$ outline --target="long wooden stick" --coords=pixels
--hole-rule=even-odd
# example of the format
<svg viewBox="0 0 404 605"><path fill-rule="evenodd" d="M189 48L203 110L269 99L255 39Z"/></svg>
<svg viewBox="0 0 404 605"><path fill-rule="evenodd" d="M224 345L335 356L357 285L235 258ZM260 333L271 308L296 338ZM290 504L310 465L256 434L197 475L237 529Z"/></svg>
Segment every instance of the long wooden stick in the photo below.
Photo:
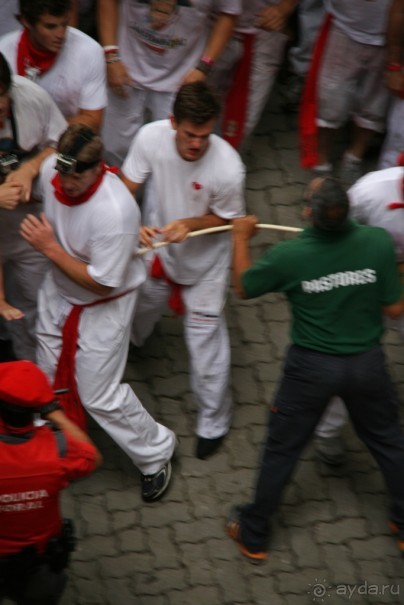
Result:
<svg viewBox="0 0 404 605"><path fill-rule="evenodd" d="M195 231L192 231L187 234L186 239L208 234L232 230L233 225L225 225L223 226L213 227ZM255 228L263 229L267 229L290 232L300 232L303 230L301 228L271 224L257 224ZM143 255L153 249L157 249L168 245L173 242L158 242L149 247L138 249L137 256Z"/></svg>

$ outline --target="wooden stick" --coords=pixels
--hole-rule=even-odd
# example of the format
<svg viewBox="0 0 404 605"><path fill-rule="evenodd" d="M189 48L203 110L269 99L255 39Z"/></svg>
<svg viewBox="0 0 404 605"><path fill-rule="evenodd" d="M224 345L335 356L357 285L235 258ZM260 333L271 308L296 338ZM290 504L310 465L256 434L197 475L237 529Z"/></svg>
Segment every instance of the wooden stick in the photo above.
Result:
<svg viewBox="0 0 404 605"><path fill-rule="evenodd" d="M232 229L234 225L225 225L223 226L213 227L195 231L188 232L186 239L203 235L215 233L220 232L228 231ZM301 228L286 226L270 224L257 224L255 228L263 229L267 229L283 231L290 232L300 232L303 230ZM168 245L173 242L157 242L151 247L143 248L139 249L136 255L138 256L143 255L152 250L160 248Z"/></svg>

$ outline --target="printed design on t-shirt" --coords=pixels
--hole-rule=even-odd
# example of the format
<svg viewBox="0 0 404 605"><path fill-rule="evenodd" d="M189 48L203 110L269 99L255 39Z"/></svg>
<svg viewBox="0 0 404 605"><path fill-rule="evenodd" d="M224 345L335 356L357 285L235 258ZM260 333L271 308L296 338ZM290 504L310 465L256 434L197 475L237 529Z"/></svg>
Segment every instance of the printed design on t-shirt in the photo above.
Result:
<svg viewBox="0 0 404 605"><path fill-rule="evenodd" d="M141 42L149 49L158 54L164 55L169 50L175 49L186 44L186 38L178 34L180 27L179 21L181 17L181 10L193 9L192 4L189 0L140 0L140 3L149 5L149 11L145 16L143 23L135 23L132 27L136 32Z"/></svg>
<svg viewBox="0 0 404 605"><path fill-rule="evenodd" d="M377 279L375 270L367 268L362 270L340 272L320 277L321 278L301 282L301 286L303 291L307 294L325 292L341 287L362 285L371 283L375 283Z"/></svg>

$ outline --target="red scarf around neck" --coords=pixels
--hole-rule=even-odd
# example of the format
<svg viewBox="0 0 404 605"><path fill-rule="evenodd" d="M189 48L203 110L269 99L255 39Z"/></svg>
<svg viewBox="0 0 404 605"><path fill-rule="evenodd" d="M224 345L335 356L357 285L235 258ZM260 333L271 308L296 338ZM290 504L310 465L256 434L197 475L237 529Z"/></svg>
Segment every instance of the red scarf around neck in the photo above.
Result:
<svg viewBox="0 0 404 605"><path fill-rule="evenodd" d="M108 166L102 161L102 170L100 175L97 179L81 196L73 197L68 196L63 190L61 185L59 173L55 175L51 182L54 188L54 194L57 200L63 204L71 207L79 205L89 200L97 190L101 184L105 173L108 171L116 174L120 171L118 168Z"/></svg>
<svg viewBox="0 0 404 605"><path fill-rule="evenodd" d="M30 79L34 79L34 74L30 73L30 70L35 70L37 76L40 76L49 70L53 65L57 57L58 53L54 53L46 50L42 51L35 48L29 38L29 34L27 29L24 29L21 35L17 51L17 69L18 75L27 77Z"/></svg>

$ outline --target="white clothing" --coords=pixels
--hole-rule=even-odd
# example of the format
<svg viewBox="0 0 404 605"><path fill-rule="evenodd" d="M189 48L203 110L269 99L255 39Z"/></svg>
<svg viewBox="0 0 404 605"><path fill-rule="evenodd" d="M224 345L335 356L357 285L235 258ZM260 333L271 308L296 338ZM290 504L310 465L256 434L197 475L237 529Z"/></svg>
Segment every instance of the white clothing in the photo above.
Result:
<svg viewBox="0 0 404 605"><path fill-rule="evenodd" d="M61 135L67 127L67 123L56 104L45 90L36 84L19 75L13 75L10 95L14 117L17 125L18 141L19 146L25 151L30 151L38 146L40 150L47 146L56 146ZM0 132L0 139L12 138L11 120L7 120Z"/></svg>
<svg viewBox="0 0 404 605"><path fill-rule="evenodd" d="M338 128L352 115L354 121L359 127L383 133L388 101L388 92L383 83L385 67L385 48L380 46L360 43L352 39L333 23L331 26L318 77L318 106L317 125L326 128Z"/></svg>
<svg viewBox="0 0 404 605"><path fill-rule="evenodd" d="M145 410L129 385L121 383L126 363L131 323L137 295L137 290L114 300L83 309L79 325L78 349L76 356L76 377L79 394L85 408L127 454L143 474L154 474L171 458L175 445L175 433L156 422ZM77 206L68 207L55 199L50 182L55 175L53 157L42 166L40 182L44 197L45 212L54 229L59 242L71 256L88 263L88 273L99 283L113 287L110 298L140 285L145 278L145 268L142 260L133 255L137 248L140 213L129 192L117 176L107 172L98 189L89 200ZM38 363L53 380L62 345L62 328L73 303L83 304L102 299L76 284L53 265L46 277L39 297L38 346Z"/></svg>
<svg viewBox="0 0 404 605"><path fill-rule="evenodd" d="M21 26L17 20L15 16L19 13L18 0L0 0L0 37L10 32L21 28Z"/></svg>
<svg viewBox="0 0 404 605"><path fill-rule="evenodd" d="M103 50L97 42L82 32L72 27L68 27L64 44L53 66L37 80L38 84L47 91L56 103L65 117L69 118L76 115L80 109L87 110L96 110L103 109L107 103L105 63ZM17 66L17 50L21 33L17 31L0 38L0 50L8 61L13 73L18 73Z"/></svg>
<svg viewBox="0 0 404 605"><path fill-rule="evenodd" d="M76 355L76 377L79 394L84 407L94 419L110 436L129 457L137 468L144 474L153 474L162 468L171 457L175 446L175 436L173 432L153 419L143 407L141 403L129 385L121 383L126 364L130 333L128 329L132 319L136 298L136 292L110 302L93 307L85 308L82 312L79 327L79 345ZM38 305L39 316L38 325L38 364L47 374L52 382L62 345L61 331L67 315L71 307L60 294L49 271L40 291Z"/></svg>
<svg viewBox="0 0 404 605"><path fill-rule="evenodd" d="M240 14L240 0L200 0L176 2L173 11L164 24L158 25L152 20L154 15L149 2L128 0L120 0L118 43L122 59L130 75L138 88L163 92L175 92L186 75L193 69L202 55L210 33L211 17L214 11L236 15Z"/></svg>
<svg viewBox="0 0 404 605"><path fill-rule="evenodd" d="M220 437L227 433L230 425L232 401L229 386L230 358L230 348L226 324L223 312L227 291L229 267L225 259L219 260L216 265L204 275L203 279L191 286L182 286L181 293L185 308L184 325L185 340L190 357L190 366L191 386L198 410L196 434L209 439ZM154 279L150 277L141 287L132 330L132 342L137 346L141 346L153 330L155 325L167 308L167 302L170 292L168 284L163 279Z"/></svg>
<svg viewBox="0 0 404 605"><path fill-rule="evenodd" d="M205 154L197 161L186 161L179 154L176 147L176 134L168 119L144 125L135 138L123 166L122 171L134 183L144 183L149 176L153 175L153 184L156 197L155 218L157 227L162 227L174 220L204 215L211 212L225 219L235 218L244 214L243 189L245 169L238 154L230 145L214 134L210 136L209 146ZM177 283L191 285L196 283L222 258L230 259L230 239L227 233L196 237L183 242L181 246L174 245L163 248L159 251L166 272Z"/></svg>
<svg viewBox="0 0 404 605"><path fill-rule="evenodd" d="M336 26L346 34L351 39L362 44L367 44L381 46L385 45L385 38L387 26L387 22L391 0L378 0L374 1L364 0L325 0L326 10L334 16Z"/></svg>
<svg viewBox="0 0 404 605"><path fill-rule="evenodd" d="M289 52L289 57L290 69L292 73L304 79L308 72L312 55L313 47L324 18L324 0L301 0L298 5L297 13L298 25L298 45L291 48Z"/></svg>
<svg viewBox="0 0 404 605"><path fill-rule="evenodd" d="M55 165L55 156L50 156L43 164L40 179L40 190L44 203L45 214L55 229L60 243L67 253L88 263L88 273L98 283L114 288L113 297L129 289L138 287L145 277L145 269L142 259L133 255L136 251L135 243L138 237L137 224L138 209L129 192L118 176L108 172L104 176L101 185L88 201L77 206L71 207L54 201L54 189L51 181L56 174ZM85 304L102 298L70 280L63 272L53 265L52 272L59 294L71 304Z"/></svg>
<svg viewBox="0 0 404 605"><path fill-rule="evenodd" d="M350 202L350 211L352 216L361 223L382 227L388 231L394 240L397 262L404 262L404 209L389 209L388 205L393 202L402 202L402 180L404 176L404 167L395 167L369 173L357 181L348 191Z"/></svg>
<svg viewBox="0 0 404 605"><path fill-rule="evenodd" d="M198 407L197 435L210 439L223 436L229 430L231 403L229 388L230 358L228 337L223 312L227 288L231 246L227 232L194 238L160 249L158 254L166 272L174 282L184 285L181 290L186 311L185 320L185 337L191 360L191 385ZM186 161L179 155L176 145L176 134L168 119L143 126L135 139L123 166L123 174L134 182L141 183L152 175L153 190L156 200L154 222L155 226L162 227L173 220L205 215L211 212L227 220L244 214L243 195L244 168L237 152L227 143L215 135L210 135L209 146L204 154L198 161ZM140 290L138 311L135 315L132 334L132 341L139 347L150 333L166 306L169 290L165 281L150 277Z"/></svg>
<svg viewBox="0 0 404 605"><path fill-rule="evenodd" d="M121 97L108 90L108 104L105 113L102 135L102 139L109 142L105 154L106 160L110 165L121 166L138 131L146 121L146 110L150 113L150 120L154 121L168 118L172 112L172 107L176 92L159 92L142 90L135 88L127 88L127 97Z"/></svg>
<svg viewBox="0 0 404 605"><path fill-rule="evenodd" d="M6 296L9 302L24 312L24 319L7 323L12 339L17 358L35 360L36 341L35 332L37 294L47 267L47 259L31 247L19 234L20 223L28 213L38 215L43 207L38 203L31 202L27 204L21 204L14 210L0 209L0 256L3 262ZM20 76L14 76L10 94L17 131L17 143L22 150L28 152L42 149L47 146L56 146L57 142L67 125L63 116L47 92L37 85ZM0 142L8 139L12 141L13 137L11 121L7 120L0 132Z"/></svg>
<svg viewBox="0 0 404 605"><path fill-rule="evenodd" d="M383 169L396 166L399 154L404 151L404 99L396 96L391 98L391 103L388 114L387 123L387 132L379 160L378 168Z"/></svg>
<svg viewBox="0 0 404 605"><path fill-rule="evenodd" d="M257 15L270 5L277 4L272 0L257 0L251 1L243 0L243 11L237 23L234 35L220 57L211 76L211 83L225 96L233 84L237 64L244 53L243 38L240 34L246 34L253 35L253 43L248 88L247 106L243 131L244 141L252 133L260 118L271 91L279 70L283 62L284 52L288 38L284 33L278 32L266 31L255 26ZM244 86L244 82L240 82L240 87Z"/></svg>

